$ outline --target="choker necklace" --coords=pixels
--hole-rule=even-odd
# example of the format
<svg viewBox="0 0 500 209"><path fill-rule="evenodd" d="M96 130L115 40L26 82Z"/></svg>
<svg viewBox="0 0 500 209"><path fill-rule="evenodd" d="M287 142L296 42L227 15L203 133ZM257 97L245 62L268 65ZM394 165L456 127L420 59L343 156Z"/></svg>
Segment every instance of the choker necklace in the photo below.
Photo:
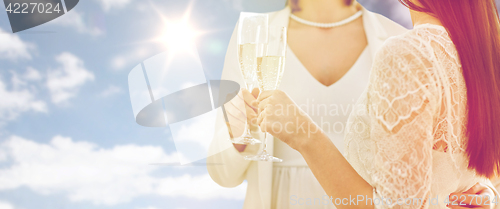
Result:
<svg viewBox="0 0 500 209"><path fill-rule="evenodd" d="M345 19L338 22L330 23L320 23L308 21L298 17L293 14L290 15L290 17L296 21L301 23L307 25L315 27L324 28L331 28L341 26L351 22L362 16L363 11L358 11L358 12L351 16Z"/></svg>

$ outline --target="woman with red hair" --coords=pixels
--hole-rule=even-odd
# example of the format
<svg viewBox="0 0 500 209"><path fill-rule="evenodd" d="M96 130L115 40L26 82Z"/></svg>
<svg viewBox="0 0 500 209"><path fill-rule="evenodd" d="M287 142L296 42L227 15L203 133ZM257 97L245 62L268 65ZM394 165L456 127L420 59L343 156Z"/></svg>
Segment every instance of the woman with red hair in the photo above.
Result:
<svg viewBox="0 0 500 209"><path fill-rule="evenodd" d="M471 201L486 202L463 195L448 199L449 195L473 189L476 184L492 185L489 179L498 176L500 171L500 24L494 0L399 0L410 9L414 29L401 35L389 38L377 53L373 62L369 83L350 116L346 130L344 153L342 155L320 128L281 90L261 92L257 101L260 114L258 120L260 127L301 153L312 171L337 208L436 208L457 207ZM491 205L500 200L491 198ZM307 127L302 130L294 127Z"/></svg>

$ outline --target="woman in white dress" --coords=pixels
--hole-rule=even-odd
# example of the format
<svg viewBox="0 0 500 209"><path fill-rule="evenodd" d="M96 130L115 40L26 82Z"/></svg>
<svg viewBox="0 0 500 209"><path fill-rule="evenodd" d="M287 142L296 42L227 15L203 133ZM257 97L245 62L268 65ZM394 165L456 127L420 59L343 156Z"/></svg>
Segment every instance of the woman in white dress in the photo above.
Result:
<svg viewBox="0 0 500 209"><path fill-rule="evenodd" d="M398 36L388 39L375 55L367 89L362 94L349 118L343 148L332 142L330 138L308 114L300 109L294 98L281 90L262 92L254 105L258 105L260 114L258 120L260 127L287 144L301 154L324 189L338 208L356 207L373 208L446 208L449 193L464 192L479 182L493 187L488 179L500 174L500 95L500 28L498 14L493 0L401 0L410 8L414 29ZM306 124L307 129L291 129L299 124ZM275 114L281 107L287 107L283 114ZM466 195L451 204L459 204ZM282 128L285 124L291 124L286 131Z"/></svg>
<svg viewBox="0 0 500 209"><path fill-rule="evenodd" d="M343 131L349 114L356 100L367 85L370 67L374 53L388 37L404 33L406 29L382 16L368 11L355 2L347 3L343 0L323 1L299 0L296 5L292 2L283 10L269 13L269 25L288 27L288 46L284 74L279 89L289 92L291 97L319 123L323 122L327 134L336 145L343 147ZM222 129L211 145L211 151L216 154L207 158L207 163L216 165L208 166L208 171L214 181L225 187L234 187L247 180L247 192L243 208L303 208L307 206L297 204L294 206L290 199L293 194L299 198L322 198L326 195L300 154L279 140L274 140L268 133L267 150L274 156L283 159L283 163L260 162L243 160L244 156L256 154L262 145L235 146L236 150L229 141L227 132ZM244 86L239 68L236 50L236 33L233 33L226 56L222 79L233 80ZM362 16L350 23L340 27L325 29L302 24L290 18L292 11L298 17L317 22L338 22L362 11ZM240 114L232 111L239 111L229 103L225 105L229 117ZM236 131L237 127L244 127L244 121L239 125L230 124L235 136L241 135L242 130ZM252 97L249 101L256 100L245 90L243 96ZM242 100L233 99L232 103L242 103ZM327 205L319 208L332 208L332 205ZM218 124L219 129L224 125ZM219 117L219 122L224 121ZM319 105L320 111L316 110Z"/></svg>
<svg viewBox="0 0 500 209"><path fill-rule="evenodd" d="M402 34L407 30L383 16L367 11L356 2L341 0L303 0L291 2L284 10L270 13L270 25L288 27L288 45L285 72L279 89L288 92L291 98L320 125L333 143L339 147L343 147L343 136L348 116L356 101L368 84L369 72L373 57L384 41L391 36ZM211 145L212 156L207 159L209 172L213 180L224 187L235 187L247 179L248 185L244 208L311 208L302 201L309 198L328 198L325 193L300 154L279 140L274 140L271 136L267 139L269 152L275 156L285 160L281 163L246 161L242 157L256 154L260 147L259 145L232 145L230 141L220 112L217 126L220 130ZM244 86L238 64L235 33L233 33L226 56L222 78L235 81ZM335 28L325 29L303 24L291 18L292 12L297 17L316 22L337 22L361 11L363 16L348 24ZM234 98L226 107L230 121L237 121L241 118L246 118L239 109L245 104L242 99ZM231 124L235 136L239 136L246 120L242 119L239 125ZM247 90L238 96L245 97L248 103L255 99ZM334 208L332 204L312 206L316 208Z"/></svg>

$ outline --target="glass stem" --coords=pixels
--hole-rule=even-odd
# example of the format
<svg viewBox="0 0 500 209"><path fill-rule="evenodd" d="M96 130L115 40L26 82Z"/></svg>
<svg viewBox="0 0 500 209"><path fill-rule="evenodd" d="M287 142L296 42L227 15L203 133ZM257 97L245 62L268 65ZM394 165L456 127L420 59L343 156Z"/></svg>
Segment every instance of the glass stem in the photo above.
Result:
<svg viewBox="0 0 500 209"><path fill-rule="evenodd" d="M247 121L246 130L246 135L248 136L252 136L250 128L251 128L249 123Z"/></svg>
<svg viewBox="0 0 500 209"><path fill-rule="evenodd" d="M252 139L253 137L251 133L251 126L249 121L247 119L246 130L247 128L246 134L247 136L251 136ZM252 90L251 88L254 86L250 83L252 82L246 81L245 80L245 85L247 90L251 92ZM249 113L247 111L247 117Z"/></svg>
<svg viewBox="0 0 500 209"><path fill-rule="evenodd" d="M264 143L263 147L263 151L261 152L265 153L268 151L266 151L267 147L267 132L264 132L264 136L263 145Z"/></svg>

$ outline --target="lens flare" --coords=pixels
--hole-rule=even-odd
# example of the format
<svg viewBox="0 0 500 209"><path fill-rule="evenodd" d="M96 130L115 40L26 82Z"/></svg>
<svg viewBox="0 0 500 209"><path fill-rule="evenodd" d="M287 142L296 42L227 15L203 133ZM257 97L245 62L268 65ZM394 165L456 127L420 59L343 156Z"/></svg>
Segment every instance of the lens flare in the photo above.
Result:
<svg viewBox="0 0 500 209"><path fill-rule="evenodd" d="M193 51L196 43L196 38L204 32L195 29L189 22L193 5L192 1L182 16L177 18L173 17L167 17L163 15L158 11L157 11L163 23L163 29L159 37L155 39L164 45L170 53L197 53Z"/></svg>
<svg viewBox="0 0 500 209"><path fill-rule="evenodd" d="M189 50L195 45L196 37L201 33L196 30L184 19L180 21L173 21L167 20L166 22L164 31L160 38L161 42L164 43L169 51L174 52Z"/></svg>

